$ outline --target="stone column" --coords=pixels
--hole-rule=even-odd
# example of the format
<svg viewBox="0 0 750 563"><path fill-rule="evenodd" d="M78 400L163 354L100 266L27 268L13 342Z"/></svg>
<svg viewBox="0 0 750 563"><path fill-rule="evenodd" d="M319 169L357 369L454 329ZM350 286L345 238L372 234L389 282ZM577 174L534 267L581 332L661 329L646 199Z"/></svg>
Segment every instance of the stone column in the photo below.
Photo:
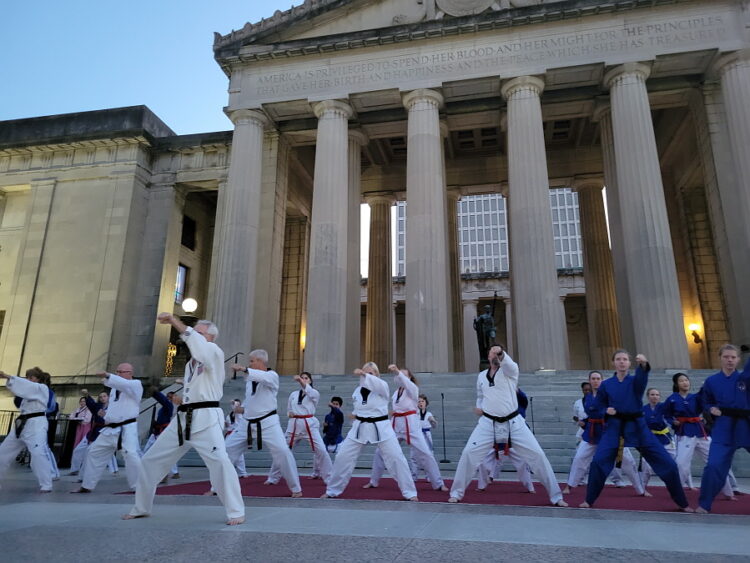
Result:
<svg viewBox="0 0 750 563"><path fill-rule="evenodd" d="M513 320L513 315L512 302L510 298L503 298L505 308L506 338L505 347L511 355L511 357L515 357L515 326Z"/></svg>
<svg viewBox="0 0 750 563"><path fill-rule="evenodd" d="M346 370L347 322L348 276L347 272L348 246L347 242L349 206L348 120L352 113L351 107L344 102L328 100L315 104L313 109L318 119L314 180L308 290L307 335L305 355L305 369L315 374L343 374Z"/></svg>
<svg viewBox="0 0 750 563"><path fill-rule="evenodd" d="M453 360L451 368L453 372L463 372L465 368L464 355L464 348L463 323L457 321L461 317L462 290L460 274L457 215L458 209L457 205L460 198L460 192L456 189L449 189L447 193L447 209L448 227L447 231L448 239L447 243L450 286L451 317L454 321L452 325Z"/></svg>
<svg viewBox="0 0 750 563"><path fill-rule="evenodd" d="M635 352L644 353L656 368L685 368L690 365L682 318L680 296L654 132L645 82L650 72L649 67L636 63L628 63L612 70L603 78L610 91L614 146L617 162L616 168L618 199L622 216L627 219L622 222L626 269L635 338Z"/></svg>
<svg viewBox="0 0 750 563"><path fill-rule="evenodd" d="M480 360L477 337L474 328L474 321L478 314L478 299L463 300L463 329L464 339L463 346L464 370L468 372L474 372L480 370Z"/></svg>
<svg viewBox="0 0 750 563"><path fill-rule="evenodd" d="M403 101L408 111L407 179L406 288L406 363L414 372L446 372L450 369L449 356L452 334L448 266L446 199L443 159L443 145L439 124L439 108L443 101L439 92L420 89L404 94Z"/></svg>
<svg viewBox="0 0 750 563"><path fill-rule="evenodd" d="M635 339L627 278L622 226L623 221L618 198L616 165L610 106L607 102L599 104L594 113L594 120L600 123L602 151L604 170L604 181L607 193L607 215L609 223L609 231L611 239L611 253L617 309L619 324L620 341L617 346L630 350L635 348Z"/></svg>
<svg viewBox="0 0 750 563"><path fill-rule="evenodd" d="M733 317L731 324L733 331L732 337L735 342L750 344L750 301L747 297L747 281L750 277L750 262L747 258L747 241L750 241L750 109L747 104L750 97L750 48L721 58L718 63L721 80L722 97L724 102L729 140L736 173L732 193L725 204L734 208L732 214L739 218L739 226L742 232L733 247L733 268L736 278L745 281L739 285L745 287L745 297L738 300L738 310L729 312ZM746 244L739 244L743 239Z"/></svg>
<svg viewBox="0 0 750 563"><path fill-rule="evenodd" d="M265 126L270 123L262 112L254 110L236 110L229 115L235 125L227 183L218 195L217 212L213 258L216 264L210 286L213 308L209 315L219 328L219 343L227 357L239 352L247 353L251 347L260 215L263 143Z"/></svg>
<svg viewBox="0 0 750 563"><path fill-rule="evenodd" d="M586 288L586 300L587 320L592 368L604 369L610 367L612 352L620 346L620 338L611 251L609 245L602 193L602 182L598 180L576 180L573 185L578 194L580 222L584 249L584 276Z"/></svg>
<svg viewBox="0 0 750 563"><path fill-rule="evenodd" d="M392 329L393 325L392 314L393 310L391 264L391 208L394 200L391 195L373 195L366 198L371 210L370 223L369 265L367 292L366 330L365 354L368 361L373 361L382 368L395 361L392 346L393 338Z"/></svg>
<svg viewBox="0 0 750 563"><path fill-rule="evenodd" d="M361 174L361 149L367 142L367 137L359 131L349 131L348 144L348 172L349 176L348 185L348 199L347 222L348 226L347 243L347 280L346 345L345 368L347 373L361 366L363 362L360 357L361 343L361 309L360 236Z"/></svg>
<svg viewBox="0 0 750 563"><path fill-rule="evenodd" d="M560 301L553 241L553 230L549 199L549 186L540 98L545 83L537 77L525 76L507 81L500 90L507 101L509 192L509 217L512 297L516 308L517 360L522 370L553 369L566 369L568 356L567 337L564 311Z"/></svg>

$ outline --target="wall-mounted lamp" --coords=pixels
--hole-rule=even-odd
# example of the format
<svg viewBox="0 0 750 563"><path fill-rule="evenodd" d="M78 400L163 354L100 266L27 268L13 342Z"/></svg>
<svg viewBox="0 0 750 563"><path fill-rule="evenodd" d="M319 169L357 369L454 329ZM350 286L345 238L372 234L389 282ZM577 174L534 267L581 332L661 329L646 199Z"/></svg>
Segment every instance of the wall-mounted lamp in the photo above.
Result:
<svg viewBox="0 0 750 563"><path fill-rule="evenodd" d="M687 329L691 331L691 335L695 344L701 344L703 341L699 333L698 332L700 325L696 324L690 324Z"/></svg>
<svg viewBox="0 0 750 563"><path fill-rule="evenodd" d="M182 301L181 306L185 313L190 314L194 313L198 309L198 304L196 300L192 298L187 298Z"/></svg>

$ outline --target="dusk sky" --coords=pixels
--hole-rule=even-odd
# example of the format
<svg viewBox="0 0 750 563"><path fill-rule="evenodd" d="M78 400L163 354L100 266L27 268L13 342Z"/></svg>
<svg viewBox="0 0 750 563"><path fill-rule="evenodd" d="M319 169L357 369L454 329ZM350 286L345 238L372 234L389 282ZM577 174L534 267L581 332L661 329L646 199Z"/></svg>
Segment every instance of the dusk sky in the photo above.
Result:
<svg viewBox="0 0 750 563"><path fill-rule="evenodd" d="M224 34L273 14L277 9L286 10L303 0L128 0L124 2L97 0L10 0L4 3L0 19L0 121L5 120L145 104L179 135L232 129L232 124L221 110L227 103L228 80L213 58L213 31Z"/></svg>

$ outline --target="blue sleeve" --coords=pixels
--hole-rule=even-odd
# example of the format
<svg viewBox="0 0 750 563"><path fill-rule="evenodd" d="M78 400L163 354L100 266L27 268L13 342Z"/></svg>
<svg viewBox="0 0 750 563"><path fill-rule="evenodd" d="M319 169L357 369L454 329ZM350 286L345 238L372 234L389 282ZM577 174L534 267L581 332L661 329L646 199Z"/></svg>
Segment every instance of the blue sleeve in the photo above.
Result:
<svg viewBox="0 0 750 563"><path fill-rule="evenodd" d="M639 400L642 398L648 384L648 377L651 367L647 362L645 369L639 364L636 368L635 373L634 390Z"/></svg>
<svg viewBox="0 0 750 563"><path fill-rule="evenodd" d="M606 414L606 410L609 406L609 396L603 383L597 392L594 402L594 406L602 412Z"/></svg>
<svg viewBox="0 0 750 563"><path fill-rule="evenodd" d="M170 409L172 405L171 403L164 394L158 391L154 391L152 395L153 398L163 407Z"/></svg>
<svg viewBox="0 0 750 563"><path fill-rule="evenodd" d="M92 415L97 416L100 409L101 408L98 402L94 401L94 399L88 395L85 396L85 400L87 408L91 411Z"/></svg>
<svg viewBox="0 0 750 563"><path fill-rule="evenodd" d="M711 385L708 379L704 384L700 391L701 401L702 405L705 410L710 410L711 408L716 406L716 401L713 393L711 389Z"/></svg>
<svg viewBox="0 0 750 563"><path fill-rule="evenodd" d="M742 372L740 374L740 379L746 381L750 381L750 356L749 356L746 362Z"/></svg>
<svg viewBox="0 0 750 563"><path fill-rule="evenodd" d="M663 404L662 410L662 414L666 422L672 426L674 421L674 415L673 402L668 398Z"/></svg>

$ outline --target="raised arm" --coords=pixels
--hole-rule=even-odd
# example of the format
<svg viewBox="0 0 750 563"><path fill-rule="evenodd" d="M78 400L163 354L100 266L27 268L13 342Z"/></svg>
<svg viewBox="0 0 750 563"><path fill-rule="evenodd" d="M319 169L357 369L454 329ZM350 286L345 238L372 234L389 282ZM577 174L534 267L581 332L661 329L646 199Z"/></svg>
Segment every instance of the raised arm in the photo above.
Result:
<svg viewBox="0 0 750 563"><path fill-rule="evenodd" d="M360 376L360 382L361 386L369 389L374 393L382 396L386 398L390 398L390 392L387 383L379 377L369 374L363 372Z"/></svg>
<svg viewBox="0 0 750 563"><path fill-rule="evenodd" d="M103 377L102 383L104 385L128 394L137 399L141 399L143 388L141 382L135 379L127 379L111 373L100 372L96 375Z"/></svg>
<svg viewBox="0 0 750 563"><path fill-rule="evenodd" d="M648 378L651 367L645 356L642 354L638 354L635 359L637 366L635 372L635 378L634 389L639 399L642 397L648 385Z"/></svg>
<svg viewBox="0 0 750 563"><path fill-rule="evenodd" d="M3 376L7 381L7 388L15 395L23 399L32 400L37 400L47 405L49 398L49 388L45 385L41 383L33 382L25 378L3 374Z"/></svg>
<svg viewBox="0 0 750 563"><path fill-rule="evenodd" d="M278 375L275 371L271 370L270 371L253 369L248 367L245 371L246 380L254 381L269 387L278 392L279 384L279 379Z"/></svg>
<svg viewBox="0 0 750 563"><path fill-rule="evenodd" d="M403 387L408 397L415 401L418 400L419 391L417 386L409 378L409 377L396 366L392 364L389 367L389 371L393 373L395 382L398 387Z"/></svg>

